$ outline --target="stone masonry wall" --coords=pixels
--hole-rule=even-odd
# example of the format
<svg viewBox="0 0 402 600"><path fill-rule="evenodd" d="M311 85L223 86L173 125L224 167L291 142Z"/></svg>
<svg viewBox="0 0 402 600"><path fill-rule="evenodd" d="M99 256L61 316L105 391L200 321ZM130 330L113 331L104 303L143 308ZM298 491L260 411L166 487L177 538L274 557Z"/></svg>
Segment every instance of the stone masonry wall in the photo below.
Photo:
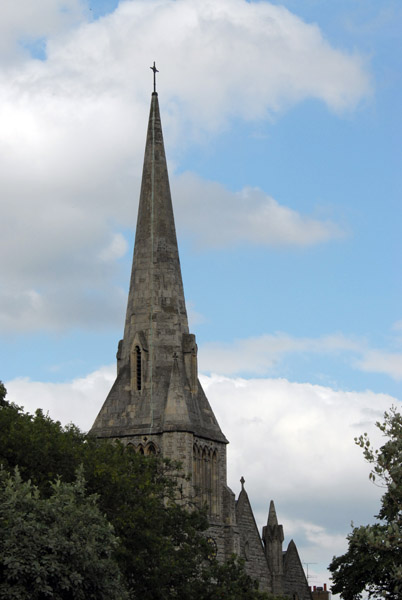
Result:
<svg viewBox="0 0 402 600"><path fill-rule="evenodd" d="M257 579L260 584L260 589L266 591L271 591L271 579L267 562L261 538L258 531L250 503L246 492L242 490L238 499L236 509L237 521L240 534L240 555L245 561L245 567L246 571L253 579Z"/></svg>
<svg viewBox="0 0 402 600"><path fill-rule="evenodd" d="M284 558L284 593L288 595L291 598L295 598L298 600L312 600L312 596L306 578L296 547L292 539L289 545Z"/></svg>

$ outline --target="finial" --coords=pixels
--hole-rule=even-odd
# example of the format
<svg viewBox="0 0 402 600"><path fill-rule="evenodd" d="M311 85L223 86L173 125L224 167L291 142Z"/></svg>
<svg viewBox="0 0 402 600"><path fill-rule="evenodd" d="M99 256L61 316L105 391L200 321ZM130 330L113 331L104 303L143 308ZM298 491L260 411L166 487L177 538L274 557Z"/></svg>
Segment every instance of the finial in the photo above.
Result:
<svg viewBox="0 0 402 600"><path fill-rule="evenodd" d="M241 486L242 486L242 490L244 490L244 486L245 480L243 476L242 476L240 480Z"/></svg>
<svg viewBox="0 0 402 600"><path fill-rule="evenodd" d="M155 60L152 67L149 68L153 71L153 77L154 89L154 93L156 93L156 73L159 72L155 65Z"/></svg>

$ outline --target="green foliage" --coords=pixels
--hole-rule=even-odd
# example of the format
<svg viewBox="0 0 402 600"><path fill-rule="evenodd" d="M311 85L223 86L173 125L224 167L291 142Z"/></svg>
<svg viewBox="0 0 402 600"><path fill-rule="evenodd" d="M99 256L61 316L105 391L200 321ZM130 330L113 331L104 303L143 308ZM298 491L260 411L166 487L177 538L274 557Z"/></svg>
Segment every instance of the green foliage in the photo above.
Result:
<svg viewBox="0 0 402 600"><path fill-rule="evenodd" d="M0 463L11 473L18 464L23 481L30 479L37 488L42 502L54 498L54 485L49 482L59 476L65 484L74 484L77 468L82 465L88 496L96 496L100 511L112 525L119 542L113 546L113 557L122 573L132 600L161 600L177 598L212 600L216 598L243 600L262 600L268 596L258 591L256 584L246 574L242 564L234 559L223 566L210 557L210 547L205 533L208 523L205 513L196 509L189 511L176 499L180 496L177 478L178 466L155 457L144 457L118 443L104 442L83 434L73 425L62 427L59 422L54 422L40 410L31 416L16 406L8 403L0 407Z"/></svg>
<svg viewBox="0 0 402 600"><path fill-rule="evenodd" d="M18 406L7 403L0 408L0 462L11 472L18 464L23 480L31 478L34 484L38 486L41 492L50 493L50 482L55 480L57 475L61 475L65 481L72 482L75 477L75 472L82 460L82 454L85 443L85 437L74 424L64 428L59 422L54 422L39 409L34 415L25 412Z"/></svg>
<svg viewBox="0 0 402 600"><path fill-rule="evenodd" d="M82 473L78 473L76 481L70 484L63 483L59 480L52 484L50 497L42 498L39 491L30 481L24 483L16 468L13 475L0 471L0 598L20 600L40 600L44 598L76 600L122 600L128 596L122 583L122 579L112 553L117 543L112 527L96 506L96 496L87 496Z"/></svg>
<svg viewBox="0 0 402 600"><path fill-rule="evenodd" d="M8 404L6 400L5 399L7 392L5 387L1 380L0 382L0 407Z"/></svg>
<svg viewBox="0 0 402 600"><path fill-rule="evenodd" d="M247 575L244 569L243 561L234 556L224 564L220 564L215 560L205 565L203 573L199 578L197 588L193 587L193 595L188 597L192 599L208 600L216 598L224 600L236 600L240 598L243 600L275 600L274 597L258 591L258 584Z"/></svg>
<svg viewBox="0 0 402 600"><path fill-rule="evenodd" d="M348 539L349 545L346 554L334 558L329 567L333 575L332 591L339 594L346 600L358 600L362 598L362 592L367 592L369 598L378 596L391 600L399 600L402 596L402 415L394 408L384 414L384 422L375 424L388 439L386 443L378 450L373 449L366 433L354 440L363 450L364 457L373 467L370 473L370 480L383 486L386 491L381 500L381 507L375 524L354 528Z"/></svg>

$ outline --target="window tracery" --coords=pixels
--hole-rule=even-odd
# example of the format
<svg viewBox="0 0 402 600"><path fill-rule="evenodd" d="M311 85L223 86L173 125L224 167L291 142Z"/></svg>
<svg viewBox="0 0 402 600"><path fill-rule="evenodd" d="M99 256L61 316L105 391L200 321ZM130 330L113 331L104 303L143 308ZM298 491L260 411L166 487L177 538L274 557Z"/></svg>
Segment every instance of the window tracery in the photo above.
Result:
<svg viewBox="0 0 402 600"><path fill-rule="evenodd" d="M214 515L218 514L218 457L217 450L207 445L200 445L196 442L193 446L193 485L195 501L201 505L207 504L210 515Z"/></svg>

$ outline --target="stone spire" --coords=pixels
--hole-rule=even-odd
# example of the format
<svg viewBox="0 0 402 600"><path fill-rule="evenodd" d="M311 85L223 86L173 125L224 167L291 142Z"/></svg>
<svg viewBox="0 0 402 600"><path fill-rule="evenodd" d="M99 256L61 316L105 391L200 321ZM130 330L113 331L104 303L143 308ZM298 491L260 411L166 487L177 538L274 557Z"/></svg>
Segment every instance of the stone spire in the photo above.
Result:
<svg viewBox="0 0 402 600"><path fill-rule="evenodd" d="M168 431L188 431L208 439L226 442L198 380L197 367L197 348L194 335L189 333L172 205L157 93L153 91L148 126L133 261L123 340L119 344L117 359L117 378L91 430L98 437L127 437L162 433Z"/></svg>
<svg viewBox="0 0 402 600"><path fill-rule="evenodd" d="M267 526L272 530L276 530L274 529L278 527L278 521L275 507L274 502L272 499L270 502L269 513L268 512Z"/></svg>
<svg viewBox="0 0 402 600"><path fill-rule="evenodd" d="M268 514L267 525L263 527L263 533L262 537L265 549L265 552L269 568L271 573L272 591L275 593L282 593L283 587L283 557L282 546L284 539L283 527L278 522L275 506L273 501L271 500Z"/></svg>
<svg viewBox="0 0 402 600"><path fill-rule="evenodd" d="M126 315L125 329L119 361L121 369L129 364L131 351L135 337L141 331L147 340L149 347L148 371L150 376L149 383L153 383L156 368L171 366L173 354L181 349L183 333L188 334L188 325L172 205L157 94L153 92L152 97L146 144L132 270Z"/></svg>
<svg viewBox="0 0 402 600"><path fill-rule="evenodd" d="M281 545L284 539L283 529L282 525L278 525L278 521L275 506L273 500L271 500L268 514L267 525L263 529L263 539L270 542L274 541Z"/></svg>

